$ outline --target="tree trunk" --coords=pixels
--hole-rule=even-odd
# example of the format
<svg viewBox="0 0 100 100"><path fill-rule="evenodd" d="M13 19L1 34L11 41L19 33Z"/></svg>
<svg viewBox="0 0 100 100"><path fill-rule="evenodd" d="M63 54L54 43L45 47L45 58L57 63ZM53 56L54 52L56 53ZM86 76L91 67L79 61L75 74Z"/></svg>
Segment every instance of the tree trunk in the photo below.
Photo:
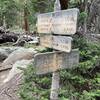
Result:
<svg viewBox="0 0 100 100"><path fill-rule="evenodd" d="M25 33L28 34L29 33L29 29L28 18L28 14L26 6L24 9L24 25Z"/></svg>
<svg viewBox="0 0 100 100"><path fill-rule="evenodd" d="M84 32L86 35L87 31L87 15L86 17L84 20ZM87 7L88 1L87 0L83 1L85 2L85 11L86 15L88 12L88 5Z"/></svg>
<svg viewBox="0 0 100 100"><path fill-rule="evenodd" d="M89 25L93 24L95 29L95 33L99 34L100 32L100 0L94 0L91 5L90 8L89 16L88 23ZM91 26L90 25L90 27L91 27Z"/></svg>
<svg viewBox="0 0 100 100"><path fill-rule="evenodd" d="M64 10L68 8L68 4L69 0L60 0L61 10Z"/></svg>

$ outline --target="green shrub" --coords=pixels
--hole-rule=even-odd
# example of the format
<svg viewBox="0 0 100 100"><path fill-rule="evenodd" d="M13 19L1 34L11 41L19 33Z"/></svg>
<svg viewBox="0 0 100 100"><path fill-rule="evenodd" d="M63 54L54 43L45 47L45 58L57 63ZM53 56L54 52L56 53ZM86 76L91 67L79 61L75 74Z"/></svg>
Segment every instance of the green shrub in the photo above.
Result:
<svg viewBox="0 0 100 100"><path fill-rule="evenodd" d="M100 97L100 46L99 44L87 43L85 39L82 37L75 37L75 38L73 42L73 48L79 48L80 56L80 61L79 65L72 69L68 70L67 69L65 70L60 71L60 83L59 96L59 100L72 100L73 97L74 99L75 100L95 100ZM33 66L29 66L24 72L24 81L20 90L20 95L22 100L49 100L50 91L51 83L51 74L41 75L40 76L35 74L35 70Z"/></svg>

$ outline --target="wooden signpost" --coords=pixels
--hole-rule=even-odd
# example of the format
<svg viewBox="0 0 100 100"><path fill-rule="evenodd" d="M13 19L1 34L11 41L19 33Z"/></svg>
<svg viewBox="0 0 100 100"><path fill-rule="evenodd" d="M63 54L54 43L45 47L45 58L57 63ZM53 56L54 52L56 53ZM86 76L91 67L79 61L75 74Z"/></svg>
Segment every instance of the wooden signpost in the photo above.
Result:
<svg viewBox="0 0 100 100"><path fill-rule="evenodd" d="M66 10L60 10L60 4L59 0L57 0L55 1L54 12L47 13L38 15L37 27L38 33L41 33L40 38L40 44L45 47L53 48L55 50L61 50L59 51L50 52L48 53L36 54L34 60L35 65L36 69L36 74L44 74L53 72L52 73L52 83L51 87L50 100L58 100L59 84L59 78L60 80L59 71L62 69L68 69L73 67L79 63L79 54L78 50L71 50L72 38L68 36L64 36L67 35L72 35L76 33L77 27L77 19L79 10L75 8Z"/></svg>

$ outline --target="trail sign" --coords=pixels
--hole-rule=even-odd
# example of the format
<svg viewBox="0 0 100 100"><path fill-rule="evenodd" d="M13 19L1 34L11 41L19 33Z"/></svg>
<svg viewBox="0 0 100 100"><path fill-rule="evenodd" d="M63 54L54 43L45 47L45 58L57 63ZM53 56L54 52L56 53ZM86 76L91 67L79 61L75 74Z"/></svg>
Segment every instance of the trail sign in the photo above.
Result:
<svg viewBox="0 0 100 100"><path fill-rule="evenodd" d="M51 24L52 18L52 14L50 13L45 13L47 14L42 14L38 15L38 22L37 23L38 33L48 33L46 34L51 33L51 26L52 22Z"/></svg>
<svg viewBox="0 0 100 100"><path fill-rule="evenodd" d="M50 72L54 72L58 70L64 69L71 68L79 63L79 52L76 48L74 51L73 49L70 53L60 52L62 51L55 52L43 53L35 55L35 59L34 60L36 69L36 73L39 74L45 74Z"/></svg>
<svg viewBox="0 0 100 100"><path fill-rule="evenodd" d="M63 51L68 52L72 51L71 50L71 46L72 38L71 37L61 36L56 36L48 35L44 35L42 36L41 36L40 40L40 44L45 47L53 48L54 49Z"/></svg>
<svg viewBox="0 0 100 100"><path fill-rule="evenodd" d="M52 35L47 36L49 35L42 35L40 39L40 45L45 47L52 48Z"/></svg>
<svg viewBox="0 0 100 100"><path fill-rule="evenodd" d="M61 36L53 36L53 42L52 40L53 49L56 49L61 51L70 52L71 50L72 45L71 47L72 39L71 37Z"/></svg>
<svg viewBox="0 0 100 100"><path fill-rule="evenodd" d="M60 11L53 13L53 17L52 24L53 22L52 28L52 32L55 34L62 34L69 35L77 33L76 32L77 25L77 21L78 9L72 8L74 9L63 10L65 11Z"/></svg>
<svg viewBox="0 0 100 100"><path fill-rule="evenodd" d="M43 33L48 34L49 32L49 34L53 33L54 34L69 35L74 34L76 33L77 23L77 18L79 10L76 8L72 8L74 9L63 10L52 12L43 14L39 14L38 16L37 27L39 33Z"/></svg>

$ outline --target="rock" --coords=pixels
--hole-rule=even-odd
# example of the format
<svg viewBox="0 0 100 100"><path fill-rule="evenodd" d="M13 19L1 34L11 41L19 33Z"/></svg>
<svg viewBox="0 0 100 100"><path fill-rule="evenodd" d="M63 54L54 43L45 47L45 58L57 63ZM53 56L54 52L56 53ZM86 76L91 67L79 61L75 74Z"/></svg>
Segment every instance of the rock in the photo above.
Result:
<svg viewBox="0 0 100 100"><path fill-rule="evenodd" d="M3 81L5 83L9 81L17 74L22 72L22 70L20 70L19 68L27 68L28 67L28 65L32 64L32 60L21 60L21 61L17 61L17 62L15 62L15 63L10 71L6 79ZM19 68L18 67L19 67Z"/></svg>
<svg viewBox="0 0 100 100"><path fill-rule="evenodd" d="M0 48L0 62L1 62L7 58L8 56L8 52L7 54L6 50Z"/></svg>
<svg viewBox="0 0 100 100"><path fill-rule="evenodd" d="M4 67L0 70L11 68L12 68L13 64L17 61L19 61L23 59L29 60L34 58L34 54L38 53L32 48L27 49L23 48L19 48L21 49L16 50L10 54L6 60L4 60L3 64L2 62L2 67Z"/></svg>
<svg viewBox="0 0 100 100"><path fill-rule="evenodd" d="M18 95L18 91L20 87L23 80L23 74L21 70L16 67L26 68L29 64L31 64L33 60L32 59L34 58L34 54L37 52L32 48L27 49L23 48L18 48L20 49L16 50L10 54L6 60L4 61L2 65L3 69L5 69L3 68L7 69L7 67L13 68L9 71L9 74L7 74L7 78L4 80L2 85L0 85L0 100L20 100L20 96Z"/></svg>
<svg viewBox="0 0 100 100"><path fill-rule="evenodd" d="M4 81L4 82L0 87L0 100L20 100L20 96L18 95L18 91L20 87L23 80L23 74L21 70L16 67L25 68L27 68L28 65L32 64L32 61L34 60L20 60L22 61L18 61L14 64L12 70L11 68L11 72L10 70L9 73L7 77Z"/></svg>
<svg viewBox="0 0 100 100"><path fill-rule="evenodd" d="M20 47L1 47L0 50L0 62L1 62L7 58L9 54L18 49Z"/></svg>

